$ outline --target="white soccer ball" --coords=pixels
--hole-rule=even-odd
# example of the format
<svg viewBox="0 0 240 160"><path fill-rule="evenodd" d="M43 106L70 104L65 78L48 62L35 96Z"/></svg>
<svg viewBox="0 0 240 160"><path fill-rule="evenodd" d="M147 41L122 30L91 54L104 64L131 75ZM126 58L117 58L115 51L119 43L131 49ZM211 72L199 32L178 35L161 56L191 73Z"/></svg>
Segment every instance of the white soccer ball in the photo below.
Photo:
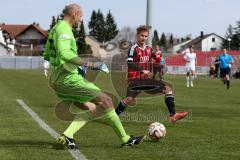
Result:
<svg viewBox="0 0 240 160"><path fill-rule="evenodd" d="M159 140L161 138L165 137L166 133L166 129L164 125L162 123L156 122L154 122L150 124L148 128L148 133L149 137L153 140Z"/></svg>

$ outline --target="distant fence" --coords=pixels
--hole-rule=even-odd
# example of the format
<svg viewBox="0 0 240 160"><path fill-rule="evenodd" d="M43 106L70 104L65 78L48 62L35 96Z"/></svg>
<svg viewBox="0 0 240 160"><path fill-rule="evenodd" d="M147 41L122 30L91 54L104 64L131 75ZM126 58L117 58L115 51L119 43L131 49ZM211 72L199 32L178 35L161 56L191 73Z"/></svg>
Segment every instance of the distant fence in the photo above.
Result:
<svg viewBox="0 0 240 160"><path fill-rule="evenodd" d="M186 74L186 71L185 66L167 66L167 74ZM127 72L127 65L113 65L109 64L108 67L109 65L110 70L116 71ZM209 70L209 67L197 66L196 67L196 73L199 74L204 75L208 74Z"/></svg>
<svg viewBox="0 0 240 160"><path fill-rule="evenodd" d="M0 69L36 69L43 68L43 57L39 56L1 56L0 59Z"/></svg>
<svg viewBox="0 0 240 160"><path fill-rule="evenodd" d="M12 56L14 57L6 56L0 56L0 69L36 69L43 68L43 57L39 56ZM197 60L198 62L196 66L196 73L199 74L208 74L210 69L210 67L213 63L215 59L215 57L221 53L220 51L212 51L210 52L197 52ZM127 72L126 55L118 55L113 57L115 58L108 58L100 60L91 56L87 55L88 56L80 56L87 61L95 62L102 61L108 65L110 70L118 71ZM167 56L165 57L168 70L167 73L170 74L185 74L185 63L183 59L183 55L181 54L176 54L178 55L173 55ZM232 66L232 71L236 71L240 66L240 51L232 51L228 52L233 56L235 62Z"/></svg>
<svg viewBox="0 0 240 160"><path fill-rule="evenodd" d="M209 74L210 66L212 66L214 63L216 56L220 55L223 52L221 51L211 51L209 52L196 52L197 56L196 73L199 74ZM183 56L185 56L182 54L174 54L170 55L164 56L166 61L167 69L167 74L186 74L185 63ZM115 56L109 64L108 63L108 61L104 61L107 63L111 70L115 70L122 71L126 72L127 70L126 61L127 57L123 55L122 56L118 55L120 56ZM232 71L235 72L239 67L240 69L240 51L228 51L228 53L232 55L234 59L234 63L231 67Z"/></svg>
<svg viewBox="0 0 240 160"><path fill-rule="evenodd" d="M167 66L167 74L186 74L186 70L185 66ZM200 74L204 75L208 74L209 70L209 67L205 67L201 66L201 67L196 66L196 74Z"/></svg>

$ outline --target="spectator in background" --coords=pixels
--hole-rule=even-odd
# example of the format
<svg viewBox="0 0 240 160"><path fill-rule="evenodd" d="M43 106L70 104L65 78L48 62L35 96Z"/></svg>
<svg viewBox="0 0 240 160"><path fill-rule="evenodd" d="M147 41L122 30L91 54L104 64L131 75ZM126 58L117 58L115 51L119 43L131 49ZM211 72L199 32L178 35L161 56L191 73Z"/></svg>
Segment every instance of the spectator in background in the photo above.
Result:
<svg viewBox="0 0 240 160"><path fill-rule="evenodd" d="M209 75L213 80L216 76L215 71L215 67L216 66L212 65L211 64L209 72Z"/></svg>
<svg viewBox="0 0 240 160"><path fill-rule="evenodd" d="M167 72L167 68L166 63L164 56L161 57L161 62L160 63L162 67L162 69L160 73L161 75L162 80L163 79L163 75Z"/></svg>
<svg viewBox="0 0 240 160"><path fill-rule="evenodd" d="M214 66L215 70L214 74L216 78L219 78L220 77L219 64L219 59L217 55L215 58Z"/></svg>
<svg viewBox="0 0 240 160"><path fill-rule="evenodd" d="M162 60L162 52L160 50L160 46L158 45L156 45L155 52L153 54L153 61L152 59L153 63L153 75L152 77L154 80L157 74L158 73L159 73L159 77L160 81L162 79L162 75L163 65L161 64Z"/></svg>
<svg viewBox="0 0 240 160"><path fill-rule="evenodd" d="M240 66L236 72L235 71L234 77L236 78L240 78Z"/></svg>

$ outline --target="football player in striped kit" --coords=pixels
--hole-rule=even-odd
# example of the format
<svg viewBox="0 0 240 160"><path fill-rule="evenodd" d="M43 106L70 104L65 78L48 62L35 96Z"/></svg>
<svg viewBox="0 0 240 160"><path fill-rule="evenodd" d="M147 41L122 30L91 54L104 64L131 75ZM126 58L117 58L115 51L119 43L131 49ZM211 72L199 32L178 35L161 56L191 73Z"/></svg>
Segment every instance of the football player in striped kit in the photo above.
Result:
<svg viewBox="0 0 240 160"><path fill-rule="evenodd" d="M174 123L179 120L187 116L188 112L182 112L176 113L175 109L175 105L172 86L165 82L152 79L152 75L151 70L152 66L151 63L154 56L152 48L146 45L146 41L148 37L149 33L149 28L146 26L141 26L137 28L137 41L130 49L128 53L127 63L128 65L128 85L126 97L120 102L118 106L115 110L118 115L122 113L128 105L130 105L134 103L137 96L143 91L150 94L154 94L161 93L165 95L165 102L169 112L169 118L172 123Z"/></svg>

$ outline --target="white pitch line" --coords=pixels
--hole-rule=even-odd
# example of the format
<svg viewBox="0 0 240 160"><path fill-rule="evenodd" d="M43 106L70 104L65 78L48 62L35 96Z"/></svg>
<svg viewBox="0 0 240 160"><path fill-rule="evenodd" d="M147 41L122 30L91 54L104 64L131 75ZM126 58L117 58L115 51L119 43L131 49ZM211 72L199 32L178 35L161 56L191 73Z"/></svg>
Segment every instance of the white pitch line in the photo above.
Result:
<svg viewBox="0 0 240 160"><path fill-rule="evenodd" d="M16 99L17 103L31 116L33 120L37 122L40 127L47 132L54 138L57 139L59 136L59 134L48 125L27 105L24 101L20 99ZM87 160L87 158L78 150L68 150L73 157L74 159L79 160Z"/></svg>

